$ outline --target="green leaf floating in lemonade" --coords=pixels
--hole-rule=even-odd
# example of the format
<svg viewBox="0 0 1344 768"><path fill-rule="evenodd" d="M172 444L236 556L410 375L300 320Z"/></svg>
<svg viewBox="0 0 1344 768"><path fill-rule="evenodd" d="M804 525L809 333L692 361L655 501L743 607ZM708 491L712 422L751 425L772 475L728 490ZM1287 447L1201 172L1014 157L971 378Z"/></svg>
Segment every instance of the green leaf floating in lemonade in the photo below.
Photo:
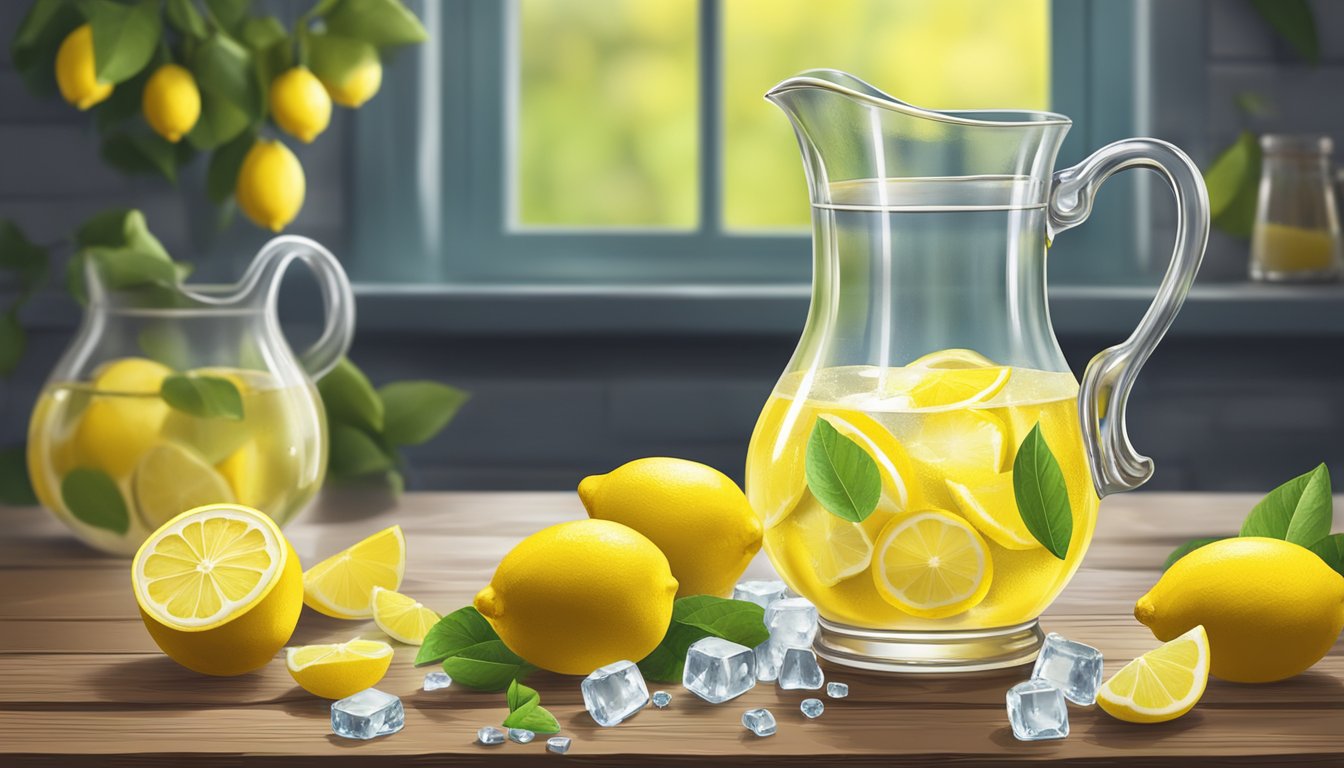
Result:
<svg viewBox="0 0 1344 768"><path fill-rule="evenodd" d="M1243 523L1240 536L1259 536L1286 540L1308 548L1329 533L1332 517L1331 481L1326 466L1321 464L1311 471L1286 482L1273 490L1253 508Z"/></svg>
<svg viewBox="0 0 1344 768"><path fill-rule="evenodd" d="M1072 512L1065 478L1057 460L1043 436L1038 423L1024 439L1017 452L1013 467L1013 487L1018 510L1028 530L1044 547L1061 560L1066 558L1073 530Z"/></svg>
<svg viewBox="0 0 1344 768"><path fill-rule="evenodd" d="M228 379L214 376L186 374L173 374L163 380L160 391L161 397L172 408L200 418L223 418L237 421L243 419L244 414L242 397L236 385Z"/></svg>
<svg viewBox="0 0 1344 768"><path fill-rule="evenodd" d="M558 722L550 712L539 705L540 697L538 692L514 680L510 684L507 691L507 701L510 713L501 724L505 727L529 730L535 733L557 733L560 729Z"/></svg>
<svg viewBox="0 0 1344 768"><path fill-rule="evenodd" d="M877 464L863 447L840 432L823 417L815 421L806 449L805 474L808 488L825 509L838 517L854 523L862 522L875 510L881 498L882 488L881 478Z"/></svg>
<svg viewBox="0 0 1344 768"><path fill-rule="evenodd" d="M103 471L89 468L76 468L68 473L61 482L61 493L63 502L72 515L88 525L124 535L129 529L129 514L127 506L115 481Z"/></svg>

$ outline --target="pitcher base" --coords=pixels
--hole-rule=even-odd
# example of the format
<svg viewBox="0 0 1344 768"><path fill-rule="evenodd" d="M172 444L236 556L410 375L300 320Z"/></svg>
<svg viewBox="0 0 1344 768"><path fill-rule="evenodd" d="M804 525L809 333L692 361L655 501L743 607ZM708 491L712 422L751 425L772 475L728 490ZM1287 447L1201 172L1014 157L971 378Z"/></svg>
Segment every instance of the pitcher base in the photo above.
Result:
<svg viewBox="0 0 1344 768"><path fill-rule="evenodd" d="M979 630L933 631L911 631L867 629L831 622L822 618L814 648L819 657L840 665L872 671L905 673L952 673L984 671L1023 665L1035 660L1044 638L1037 620L1013 626Z"/></svg>

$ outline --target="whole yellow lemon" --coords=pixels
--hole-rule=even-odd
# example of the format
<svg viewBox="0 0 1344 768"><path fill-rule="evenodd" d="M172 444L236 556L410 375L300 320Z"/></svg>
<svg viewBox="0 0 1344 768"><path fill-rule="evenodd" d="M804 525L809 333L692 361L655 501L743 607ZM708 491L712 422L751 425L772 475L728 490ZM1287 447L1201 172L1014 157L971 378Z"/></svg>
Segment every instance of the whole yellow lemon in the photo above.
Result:
<svg viewBox="0 0 1344 768"><path fill-rule="evenodd" d="M1169 641L1200 624L1207 630L1211 652L1211 674L1225 680L1251 683L1270 682L1291 677L1311 667L1329 651L1344 626L1344 579L1312 552L1295 544L1271 538L1246 537L1221 540L1200 548L1177 561L1135 606L1135 615L1159 640Z"/></svg>
<svg viewBox="0 0 1344 768"><path fill-rule="evenodd" d="M304 142L309 143L327 128L330 122L332 110L332 100L316 76L307 67L299 66L290 69L275 78L270 87L269 102L271 113L278 125L285 131Z"/></svg>
<svg viewBox="0 0 1344 768"><path fill-rule="evenodd" d="M278 232L291 222L302 208L306 189L304 172L296 156L285 145L278 141L261 139L256 142L244 158L235 186L235 199L243 213L257 225Z"/></svg>
<svg viewBox="0 0 1344 768"><path fill-rule="evenodd" d="M92 26L86 23L72 31L65 39L59 48L55 62L55 74L58 87L64 99L81 110L87 110L109 97L114 85L97 80L96 74Z"/></svg>
<svg viewBox="0 0 1344 768"><path fill-rule="evenodd" d="M195 126L201 112L201 95L194 77L190 71L180 65L169 63L161 66L152 74L146 83L142 96L142 111L146 120L154 131L169 141L176 143Z"/></svg>
<svg viewBox="0 0 1344 768"><path fill-rule="evenodd" d="M476 594L473 605L492 625L507 647L533 665L562 674L586 675L599 667L622 660L639 661L659 645L669 626L677 583L662 552L648 539L627 526L603 520L581 520L550 526L527 537L502 559L489 585Z"/></svg>
<svg viewBox="0 0 1344 768"><path fill-rule="evenodd" d="M371 55L347 72L340 81L323 80L323 84L334 102L339 105L351 108L357 108L374 96L380 89L382 77L382 65L376 55Z"/></svg>
<svg viewBox="0 0 1344 768"><path fill-rule="evenodd" d="M73 451L79 464L103 470L116 479L127 477L147 450L158 441L160 432L170 409L158 396L163 381L173 370L151 359L131 357L118 359L104 364L95 374L91 383L92 395L75 429L73 440Z"/></svg>
<svg viewBox="0 0 1344 768"><path fill-rule="evenodd" d="M763 526L740 488L728 477L714 468L693 461L663 457L653 457L634 460L604 475L589 476L580 483L577 492L592 518L618 522L637 530L652 541L665 555L680 586L678 596L705 594L726 597L762 544Z"/></svg>

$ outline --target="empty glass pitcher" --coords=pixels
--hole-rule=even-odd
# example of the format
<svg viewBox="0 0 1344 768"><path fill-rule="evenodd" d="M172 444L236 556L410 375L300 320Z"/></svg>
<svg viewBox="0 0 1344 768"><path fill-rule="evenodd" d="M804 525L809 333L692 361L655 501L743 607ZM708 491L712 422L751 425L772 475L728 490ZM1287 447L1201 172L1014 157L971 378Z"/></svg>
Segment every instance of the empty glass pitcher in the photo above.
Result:
<svg viewBox="0 0 1344 768"><path fill-rule="evenodd" d="M331 368L348 349L353 332L354 304L350 285L336 258L319 244L303 237L281 236L264 245L239 284L116 288L116 276L87 263L85 273L88 302L80 329L43 388L30 420L28 455L30 478L40 502L87 544L112 553L131 555L148 535L180 512L208 503L236 502L261 510L282 525L308 504L324 480L327 445L325 414L313 382ZM301 358L296 358L284 338L276 313L280 282L287 267L297 258L313 270L322 289L327 319L325 332Z"/></svg>
<svg viewBox="0 0 1344 768"><path fill-rule="evenodd" d="M817 69L782 82L766 95L789 116L800 145L812 200L814 265L811 306L801 340L757 422L747 458L747 494L766 525L765 550L788 586L817 605L822 619L816 650L831 661L862 668L920 672L968 671L1017 665L1033 659L1043 638L1036 620L1076 571L1092 536L1100 497L1140 486L1152 474L1152 462L1132 449L1125 430L1125 404L1139 369L1172 322L1197 272L1208 233L1207 195L1199 171L1179 149L1158 140L1130 139L1106 146L1073 168L1054 173L1055 157L1071 121L1058 113L997 111L945 112L914 108L845 73ZM1114 172L1133 167L1156 169L1174 191L1179 215L1176 249L1156 299L1128 340L1095 356L1078 385L1065 362L1051 326L1047 303L1046 253L1053 236L1086 220L1097 188Z"/></svg>

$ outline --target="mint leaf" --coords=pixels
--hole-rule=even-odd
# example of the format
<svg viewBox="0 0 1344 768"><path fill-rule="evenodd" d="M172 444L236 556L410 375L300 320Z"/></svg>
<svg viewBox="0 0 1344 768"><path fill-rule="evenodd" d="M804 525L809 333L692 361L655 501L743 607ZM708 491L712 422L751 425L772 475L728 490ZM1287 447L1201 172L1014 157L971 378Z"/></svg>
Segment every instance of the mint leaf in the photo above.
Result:
<svg viewBox="0 0 1344 768"><path fill-rule="evenodd" d="M73 516L88 525L124 535L129 528L129 516L127 507L115 481L103 471L89 468L76 468L65 476L61 484L62 501Z"/></svg>
<svg viewBox="0 0 1344 768"><path fill-rule="evenodd" d="M1321 539L1308 548L1319 556L1334 570L1344 577L1344 533L1337 533Z"/></svg>
<svg viewBox="0 0 1344 768"><path fill-rule="evenodd" d="M1066 481L1056 458L1041 433L1039 422L1021 443L1014 460L1013 483L1016 502L1023 521L1029 531L1045 548L1061 560L1065 559L1072 534L1073 522Z"/></svg>
<svg viewBox="0 0 1344 768"><path fill-rule="evenodd" d="M466 647L443 661L443 669L458 683L470 688L487 691L504 690L512 681L523 678L535 671L534 667L509 650L501 640L492 640Z"/></svg>
<svg viewBox="0 0 1344 768"><path fill-rule="evenodd" d="M814 497L831 513L850 522L862 522L876 509L882 490L879 470L873 458L858 444L838 431L824 418L817 418L806 448L805 465L806 482Z"/></svg>
<svg viewBox="0 0 1344 768"><path fill-rule="evenodd" d="M1332 504L1329 471L1322 463L1311 471L1290 480L1271 491L1251 511L1243 523L1240 532L1240 536L1257 536L1287 540L1303 546L1310 546L1328 534L1332 516Z"/></svg>
<svg viewBox="0 0 1344 768"><path fill-rule="evenodd" d="M417 654L414 664L418 666L440 662L467 647L492 640L499 640L498 635L485 618L473 606L466 606L442 617L426 636Z"/></svg>
<svg viewBox="0 0 1344 768"><path fill-rule="evenodd" d="M555 733L560 731L558 722L550 712L539 705L540 697L538 692L514 680L510 683L507 693L507 700L510 712L501 725L507 728L518 728L532 731L536 733Z"/></svg>
<svg viewBox="0 0 1344 768"><path fill-rule="evenodd" d="M242 396L235 384L228 379L206 375L172 374L165 378L161 384L160 395L170 407L196 417L205 418L223 418L236 421L242 420L244 415Z"/></svg>
<svg viewBox="0 0 1344 768"><path fill-rule="evenodd" d="M704 637L715 636L752 648L765 641L770 636L763 622L764 608L753 603L704 595L683 597L675 601L671 623L662 641L651 653L638 663L642 675L647 679L664 682L677 682L682 679L685 657L690 646Z"/></svg>
<svg viewBox="0 0 1344 768"><path fill-rule="evenodd" d="M1204 546L1229 537L1223 536L1217 536L1215 537L1208 537L1198 538L1185 543L1175 549L1167 558L1162 567L1164 572L1180 559L1186 555Z"/></svg>

